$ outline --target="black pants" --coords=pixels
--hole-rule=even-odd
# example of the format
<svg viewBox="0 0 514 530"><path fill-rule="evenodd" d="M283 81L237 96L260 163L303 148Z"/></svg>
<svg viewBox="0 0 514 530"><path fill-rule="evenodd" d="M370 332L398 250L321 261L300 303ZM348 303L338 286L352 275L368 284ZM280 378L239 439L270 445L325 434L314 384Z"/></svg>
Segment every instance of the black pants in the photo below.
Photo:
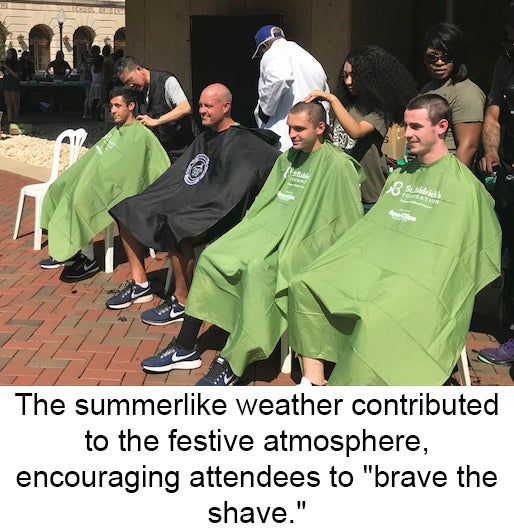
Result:
<svg viewBox="0 0 514 530"><path fill-rule="evenodd" d="M503 277L502 298L502 313L500 316L503 324L508 325L514 322L514 168L509 164L502 164L502 169L498 175L494 192L495 206L502 230L502 273Z"/></svg>

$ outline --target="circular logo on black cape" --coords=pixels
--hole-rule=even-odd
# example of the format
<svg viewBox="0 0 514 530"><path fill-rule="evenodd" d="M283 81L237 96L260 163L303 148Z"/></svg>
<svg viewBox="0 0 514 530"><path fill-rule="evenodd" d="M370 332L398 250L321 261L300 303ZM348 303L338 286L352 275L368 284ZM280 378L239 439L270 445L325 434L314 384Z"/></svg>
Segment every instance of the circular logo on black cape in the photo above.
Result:
<svg viewBox="0 0 514 530"><path fill-rule="evenodd" d="M185 183L189 185L194 185L198 183L205 175L208 169L209 165L209 158L204 154L197 154L189 164L186 170L184 178Z"/></svg>

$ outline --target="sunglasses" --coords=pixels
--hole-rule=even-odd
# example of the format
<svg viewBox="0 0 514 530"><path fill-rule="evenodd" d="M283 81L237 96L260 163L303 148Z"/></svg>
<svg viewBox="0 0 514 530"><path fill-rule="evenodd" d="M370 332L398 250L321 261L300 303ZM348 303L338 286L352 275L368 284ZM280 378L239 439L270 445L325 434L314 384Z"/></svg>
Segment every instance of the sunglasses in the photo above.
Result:
<svg viewBox="0 0 514 530"><path fill-rule="evenodd" d="M438 62L441 61L445 64L452 62L452 58L446 53L442 53L444 54L426 54L425 57L425 63L427 64L434 65Z"/></svg>

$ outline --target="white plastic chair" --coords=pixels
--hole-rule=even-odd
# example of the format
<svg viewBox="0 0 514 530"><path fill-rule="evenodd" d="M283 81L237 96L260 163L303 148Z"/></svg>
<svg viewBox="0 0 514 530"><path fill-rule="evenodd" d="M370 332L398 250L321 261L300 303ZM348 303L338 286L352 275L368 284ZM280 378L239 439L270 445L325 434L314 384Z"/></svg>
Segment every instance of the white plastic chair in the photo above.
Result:
<svg viewBox="0 0 514 530"><path fill-rule="evenodd" d="M25 186L21 189L13 239L17 239L21 220L25 196L34 197L35 201L34 228L34 250L41 250L41 245L42 234L41 225L41 214L43 199L49 187L57 178L59 174L59 166L61 146L64 139L68 138L70 145L69 161L67 167L71 166L79 158L80 150L87 136L87 132L82 128L77 130L69 129L62 132L57 138L55 142L53 162L50 177L47 182L32 184Z"/></svg>
<svg viewBox="0 0 514 530"><path fill-rule="evenodd" d="M291 373L292 357L292 350L289 344L288 340L287 329L282 336L280 340L280 368L281 372L287 374Z"/></svg>
<svg viewBox="0 0 514 530"><path fill-rule="evenodd" d="M168 253L166 260L165 267L168 266L167 273L165 282L164 291L163 291L165 296L170 296L174 293L171 292L171 285L174 276L173 271L172 264ZM199 257L201 253L209 244L203 244L194 248L195 260L195 266L198 261Z"/></svg>
<svg viewBox="0 0 514 530"><path fill-rule="evenodd" d="M460 376L461 382L461 386L472 386L470 377L468 359L467 355L466 346L464 345L460 356L457 362L457 368Z"/></svg>
<svg viewBox="0 0 514 530"><path fill-rule="evenodd" d="M106 227L104 231L104 244L105 250L104 269L106 273L112 273L114 269L114 221Z"/></svg>
<svg viewBox="0 0 514 530"><path fill-rule="evenodd" d="M282 336L280 342L280 367L282 373L291 373L292 350L289 345L287 331ZM461 386L471 386L471 381L469 371L469 367L467 355L466 346L464 345L457 363L457 368L460 376Z"/></svg>

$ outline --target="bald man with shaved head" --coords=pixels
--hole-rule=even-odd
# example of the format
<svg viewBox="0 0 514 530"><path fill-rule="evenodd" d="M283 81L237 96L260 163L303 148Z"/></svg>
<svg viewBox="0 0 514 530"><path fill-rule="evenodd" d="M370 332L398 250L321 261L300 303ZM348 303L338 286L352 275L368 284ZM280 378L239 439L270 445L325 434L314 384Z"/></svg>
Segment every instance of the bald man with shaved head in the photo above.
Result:
<svg viewBox="0 0 514 530"><path fill-rule="evenodd" d="M199 101L199 115L206 130L196 138L183 155L151 186L143 193L125 200L110 211L119 224L120 235L131 267L131 279L121 291L106 302L108 309L121 309L136 303L148 302L153 299L152 289L147 279L144 265L145 247L168 252L171 260L175 283L174 293L161 304L142 313L141 318L146 324L161 325L182 320L194 266L194 248L212 240L232 228L241 218L243 209L250 197L255 197L262 186L280 152L273 147L279 137L271 131L251 130L237 124L231 116L232 93L224 84L216 83L208 86L202 91Z"/></svg>

